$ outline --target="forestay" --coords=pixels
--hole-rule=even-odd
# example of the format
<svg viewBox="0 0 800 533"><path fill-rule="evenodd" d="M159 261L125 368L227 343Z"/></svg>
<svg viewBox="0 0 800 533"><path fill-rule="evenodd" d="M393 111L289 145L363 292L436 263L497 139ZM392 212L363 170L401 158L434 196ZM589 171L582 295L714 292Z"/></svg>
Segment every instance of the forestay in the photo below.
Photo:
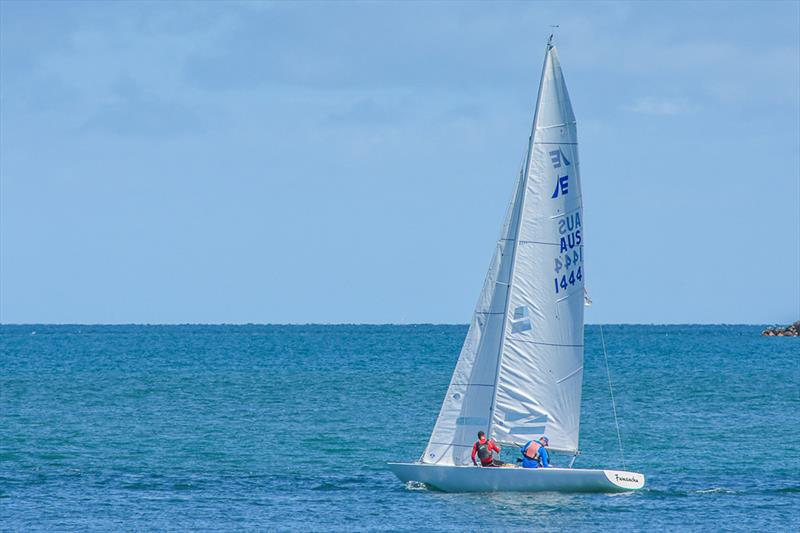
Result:
<svg viewBox="0 0 800 533"><path fill-rule="evenodd" d="M457 465L470 463L471 447L479 430L483 430L501 443L521 445L531 439L547 434L552 450L576 451L578 447L583 359L583 247L584 235L575 120L555 48L548 45L525 165L516 186L484 285L465 341L422 462Z"/></svg>

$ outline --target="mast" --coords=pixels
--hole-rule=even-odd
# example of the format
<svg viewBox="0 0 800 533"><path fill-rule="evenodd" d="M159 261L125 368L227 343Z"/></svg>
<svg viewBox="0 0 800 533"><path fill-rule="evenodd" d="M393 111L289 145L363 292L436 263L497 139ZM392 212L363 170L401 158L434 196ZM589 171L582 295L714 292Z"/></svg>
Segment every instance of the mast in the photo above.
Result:
<svg viewBox="0 0 800 533"><path fill-rule="evenodd" d="M505 299L503 324L496 365L493 396L489 413L487 432L487 438L491 438L497 399L497 388L504 350L511 298L512 282L516 268L516 259L521 228L522 216L524 212L529 174L537 122L541 100L548 57L552 48L553 34L550 34L547 42L535 107L524 170L521 185L520 204L517 213L514 241L512 248L511 269L509 276Z"/></svg>

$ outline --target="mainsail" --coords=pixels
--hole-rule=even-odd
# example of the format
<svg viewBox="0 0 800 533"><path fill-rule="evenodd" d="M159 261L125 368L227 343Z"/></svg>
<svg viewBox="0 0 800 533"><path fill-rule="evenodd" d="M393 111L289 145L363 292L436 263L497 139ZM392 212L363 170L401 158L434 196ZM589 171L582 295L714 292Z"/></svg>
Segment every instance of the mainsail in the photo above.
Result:
<svg viewBox="0 0 800 533"><path fill-rule="evenodd" d="M466 338L422 462L459 465L471 463L471 448L479 429L501 443L518 445L547 434L552 450L578 451L583 360L583 306L584 302L583 219L575 120L555 47L548 42L525 165L519 175L500 236Z"/></svg>

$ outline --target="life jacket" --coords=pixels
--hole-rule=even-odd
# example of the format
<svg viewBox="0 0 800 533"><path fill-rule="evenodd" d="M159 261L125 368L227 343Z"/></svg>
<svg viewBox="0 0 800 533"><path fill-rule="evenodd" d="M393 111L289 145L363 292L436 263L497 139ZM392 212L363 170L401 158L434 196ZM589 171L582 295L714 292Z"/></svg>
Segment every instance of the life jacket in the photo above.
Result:
<svg viewBox="0 0 800 533"><path fill-rule="evenodd" d="M534 459L538 458L538 451L542 445L537 441L532 441L524 451L523 455L530 459Z"/></svg>
<svg viewBox="0 0 800 533"><path fill-rule="evenodd" d="M482 463L489 462L492 458L492 453L489 447L489 443L488 439L483 442L477 441L477 454Z"/></svg>

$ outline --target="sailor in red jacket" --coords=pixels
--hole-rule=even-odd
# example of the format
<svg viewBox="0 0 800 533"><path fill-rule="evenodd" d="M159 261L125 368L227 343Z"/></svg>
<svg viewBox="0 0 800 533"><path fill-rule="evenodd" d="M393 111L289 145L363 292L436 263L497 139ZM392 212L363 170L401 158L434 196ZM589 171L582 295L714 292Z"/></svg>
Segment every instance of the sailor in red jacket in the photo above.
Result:
<svg viewBox="0 0 800 533"><path fill-rule="evenodd" d="M485 433L482 431L478 431L478 440L474 443L471 456L473 464L477 466L476 457L476 453L480 460L481 466L488 467L501 466L505 464L505 463L497 459L493 458L492 451L500 453L501 449L497 446L493 440L487 440Z"/></svg>

